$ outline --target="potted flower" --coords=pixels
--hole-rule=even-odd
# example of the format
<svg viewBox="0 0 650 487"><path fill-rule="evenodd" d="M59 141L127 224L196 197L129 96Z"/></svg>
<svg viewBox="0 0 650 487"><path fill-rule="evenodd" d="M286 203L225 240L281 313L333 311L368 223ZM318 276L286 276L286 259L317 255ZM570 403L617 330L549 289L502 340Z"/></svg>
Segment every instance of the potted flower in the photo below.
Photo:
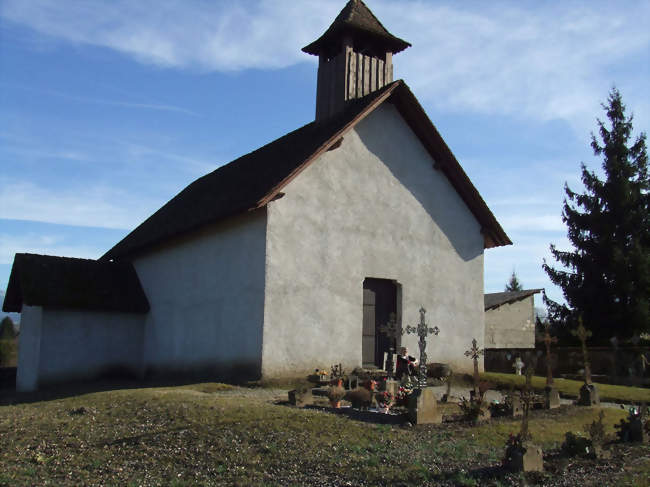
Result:
<svg viewBox="0 0 650 487"><path fill-rule="evenodd" d="M345 395L346 392L343 386L343 378L337 378L331 380L329 389L327 395L330 402L331 407L336 408L340 408L341 400Z"/></svg>

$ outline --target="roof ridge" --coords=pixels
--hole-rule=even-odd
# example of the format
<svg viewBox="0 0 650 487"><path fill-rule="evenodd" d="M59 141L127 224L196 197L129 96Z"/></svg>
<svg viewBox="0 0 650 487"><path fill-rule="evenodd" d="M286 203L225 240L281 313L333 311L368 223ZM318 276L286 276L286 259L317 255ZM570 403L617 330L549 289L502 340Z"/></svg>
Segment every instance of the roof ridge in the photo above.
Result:
<svg viewBox="0 0 650 487"><path fill-rule="evenodd" d="M401 115L437 163L433 167L442 171L482 227L486 248L511 244L510 240L404 81L397 80L364 97L349 101L344 111L332 118L307 124L193 181L102 256L100 260L128 258L145 249L174 237L194 231L208 224L263 207L281 192L282 188L330 147L339 141L341 137L387 99L393 100Z"/></svg>

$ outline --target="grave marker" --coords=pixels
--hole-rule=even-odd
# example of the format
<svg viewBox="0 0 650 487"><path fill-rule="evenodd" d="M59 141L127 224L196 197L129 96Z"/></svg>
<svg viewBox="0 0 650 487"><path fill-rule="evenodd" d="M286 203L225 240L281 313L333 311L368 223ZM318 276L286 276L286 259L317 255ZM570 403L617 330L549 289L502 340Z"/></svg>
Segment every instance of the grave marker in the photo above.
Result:
<svg viewBox="0 0 650 487"><path fill-rule="evenodd" d="M427 365L426 367L427 356L425 351L426 347L426 338L428 334L438 335L440 331L436 325L432 328L428 327L425 321L425 316L426 310L422 307L420 310L420 323L416 326L407 325L406 330L407 334L417 333L419 340L420 358L418 380L418 388L425 388L427 385Z"/></svg>
<svg viewBox="0 0 650 487"><path fill-rule="evenodd" d="M395 313L389 313L389 322L379 327L380 332L384 334L389 340L389 350L386 365L388 380L392 380L393 376L393 370L394 366L393 361L393 356L397 343L397 338L404 334L404 330L397 322Z"/></svg>
<svg viewBox="0 0 650 487"><path fill-rule="evenodd" d="M544 338L543 340L546 348L546 363L547 373L545 393L545 407L548 409L556 408L560 406L560 400L559 393L553 385L554 383L551 362L551 354L550 350L551 343L557 343L558 341L557 337L551 336L548 323L545 327Z"/></svg>
<svg viewBox="0 0 650 487"><path fill-rule="evenodd" d="M587 338L591 337L592 333L583 326L582 317L579 317L578 322L579 324L577 329L571 331L571 334L577 337L581 342L583 357L584 379L584 384L580 390L580 397L578 401L578 405L588 406L599 405L600 403L596 386L592 382L589 358L586 343Z"/></svg>
<svg viewBox="0 0 650 487"><path fill-rule="evenodd" d="M479 374L478 359L480 356L484 354L484 349L478 349L477 341L474 337L472 341L472 348L464 352L465 356L472 358L474 367L473 384L473 395L475 400L480 400L479 393L479 384L480 378Z"/></svg>

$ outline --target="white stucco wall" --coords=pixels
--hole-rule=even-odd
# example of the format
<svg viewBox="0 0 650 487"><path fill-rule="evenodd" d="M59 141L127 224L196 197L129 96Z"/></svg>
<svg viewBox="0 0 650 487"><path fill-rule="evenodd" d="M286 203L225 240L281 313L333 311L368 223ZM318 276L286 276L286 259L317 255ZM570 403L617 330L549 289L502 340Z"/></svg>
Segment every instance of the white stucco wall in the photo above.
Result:
<svg viewBox="0 0 650 487"><path fill-rule="evenodd" d="M39 306L22 306L16 386L18 391L32 391L44 386L61 382L90 379L106 374L126 374L136 377L142 374L142 344L144 315L125 313L55 309L43 308Z"/></svg>
<svg viewBox="0 0 650 487"><path fill-rule="evenodd" d="M21 392L32 391L38 389L38 382L40 355L42 320L42 307L38 306L31 306L23 305L21 315L21 327L18 339L18 353L16 383L16 389Z"/></svg>
<svg viewBox="0 0 650 487"><path fill-rule="evenodd" d="M496 308L490 309L485 311L485 346L488 348L534 348L535 344L534 298L531 294L531 296L509 304L507 303Z"/></svg>
<svg viewBox="0 0 650 487"><path fill-rule="evenodd" d="M261 356L264 289L266 210L262 209L227 220L168 243L135 259L134 264L151 307L145 326L144 364L147 374L161 375L188 374L209 378L227 378L242 373L246 376L259 375Z"/></svg>
<svg viewBox="0 0 650 487"><path fill-rule="evenodd" d="M346 135L340 147L324 154L282 190L286 195L268 205L267 253L267 281L264 313L263 376L298 375L341 362L348 371L362 362L362 285L365 277L392 279L401 284L403 325L418 323L420 306L427 308L427 322L441 329L440 335L429 340L428 353L429 361L450 363L456 371L470 371L473 365L463 354L474 336L483 346L484 334L483 278L483 241L479 224L443 174L432 167L433 160L393 106L385 103ZM417 355L417 337L408 335L402 341Z"/></svg>
<svg viewBox="0 0 650 487"><path fill-rule="evenodd" d="M142 355L144 315L138 314L102 311L91 311L55 309L43 308L42 316L39 374L39 386L43 385L74 380L90 379L102 375L120 375L138 377L142 376Z"/></svg>

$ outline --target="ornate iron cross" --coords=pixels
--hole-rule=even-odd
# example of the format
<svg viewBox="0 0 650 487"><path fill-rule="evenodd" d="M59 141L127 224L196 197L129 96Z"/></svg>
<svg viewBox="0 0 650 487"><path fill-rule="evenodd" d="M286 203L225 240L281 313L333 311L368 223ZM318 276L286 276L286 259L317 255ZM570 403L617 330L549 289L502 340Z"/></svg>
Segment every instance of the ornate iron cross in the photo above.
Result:
<svg viewBox="0 0 650 487"><path fill-rule="evenodd" d="M389 313L389 322L379 327L380 332L387 336L389 340L389 348L388 357L386 363L387 374L389 379L392 379L393 365L393 355L396 344L397 337L398 337L404 334L404 330L397 322L395 313Z"/></svg>
<svg viewBox="0 0 650 487"><path fill-rule="evenodd" d="M558 341L557 337L551 336L549 330L549 326L548 323L545 327L545 330L543 342L545 343L546 351L546 359L547 371L546 386L551 387L554 383L551 364L551 356L550 349L551 343L557 343Z"/></svg>
<svg viewBox="0 0 650 487"><path fill-rule="evenodd" d="M472 358L474 366L474 397L477 401L479 398L479 393L478 386L480 378L479 374L478 359L480 356L484 354L484 349L479 349L477 345L477 340L473 337L472 344L472 348L464 352L465 356Z"/></svg>
<svg viewBox="0 0 650 487"><path fill-rule="evenodd" d="M579 325L577 329L571 331L572 335L577 337L581 342L583 355L584 377L585 384L591 384L592 380L587 348L586 343L587 338L592 337L592 332L585 328L582 321L582 317L579 317L578 320Z"/></svg>
<svg viewBox="0 0 650 487"><path fill-rule="evenodd" d="M420 358L418 380L418 388L424 388L427 384L427 369L426 364L427 360L427 356L425 351L426 347L426 338L428 334L438 335L440 331L436 325L432 329L426 324L425 319L426 310L422 307L420 310L420 323L416 326L407 325L406 330L407 334L417 333L419 340Z"/></svg>

